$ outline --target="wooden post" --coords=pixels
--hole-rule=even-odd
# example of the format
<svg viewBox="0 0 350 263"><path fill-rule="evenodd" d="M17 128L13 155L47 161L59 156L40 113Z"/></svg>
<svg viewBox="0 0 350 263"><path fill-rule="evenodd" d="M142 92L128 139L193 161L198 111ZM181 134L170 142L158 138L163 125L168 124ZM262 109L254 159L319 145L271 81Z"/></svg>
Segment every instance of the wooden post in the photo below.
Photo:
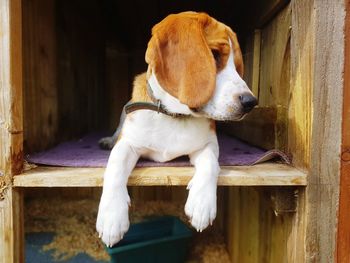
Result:
<svg viewBox="0 0 350 263"><path fill-rule="evenodd" d="M4 200L0 201L0 220L1 224L0 229L0 263L11 263L24 262L24 240L23 235L24 231L23 226L23 200L22 189L10 187L7 190L4 196Z"/></svg>
<svg viewBox="0 0 350 263"><path fill-rule="evenodd" d="M343 120L342 127L341 170L340 187L339 210L338 226L337 249L337 262L344 263L350 262L350 226L349 222L350 208L350 0L346 1L346 15L344 33L345 33L344 66L344 79L343 83L344 87L343 98Z"/></svg>
<svg viewBox="0 0 350 263"><path fill-rule="evenodd" d="M0 263L24 262L23 251L22 203L22 192L11 187L12 176L21 172L23 163L23 154L22 150L23 146L22 111L22 67L21 10L21 0L2 0L0 3L0 185L2 185L0 192Z"/></svg>
<svg viewBox="0 0 350 263"><path fill-rule="evenodd" d="M314 45L315 39L315 17L314 0L295 0L291 2L292 10L291 29L290 52L290 83L288 107L288 148L288 152L293 154L293 165L308 172L310 165L310 145L312 114L312 92L314 88L314 57L315 49ZM307 262L310 257L308 251L309 245L306 240L305 234L305 230L307 226L307 218L312 215L306 215L308 206L306 199L306 189L299 189L297 212L293 219L293 225L291 233L288 239L290 250L288 256L290 262Z"/></svg>
<svg viewBox="0 0 350 263"><path fill-rule="evenodd" d="M303 63L312 63L314 66L312 82L313 82L312 94L312 121L310 143L310 166L308 180L308 185L306 189L306 208L305 212L306 220L305 238L306 256L306 262L334 262L336 249L336 238L339 190L341 143L342 111L343 93L344 49L344 24L345 12L343 0L327 0L323 1L306 1L307 3L313 2L312 12L309 16L314 17L314 40L314 58ZM304 40L311 37L306 30L303 37ZM301 5L303 10L305 5ZM298 46L302 46L302 41Z"/></svg>

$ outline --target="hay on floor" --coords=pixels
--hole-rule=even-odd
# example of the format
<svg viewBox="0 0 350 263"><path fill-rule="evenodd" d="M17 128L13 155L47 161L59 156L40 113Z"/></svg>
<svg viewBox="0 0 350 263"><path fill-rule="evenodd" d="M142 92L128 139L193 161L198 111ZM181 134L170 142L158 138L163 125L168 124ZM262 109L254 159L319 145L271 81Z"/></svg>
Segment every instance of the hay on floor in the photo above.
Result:
<svg viewBox="0 0 350 263"><path fill-rule="evenodd" d="M109 257L95 230L95 223L98 206L98 200L71 200L56 198L48 199L33 199L27 201L25 215L25 226L26 232L55 232L54 240L43 247L43 251L52 250L55 260L66 260L73 257L82 252L83 252L95 259L108 261ZM195 234L191 247L188 262L195 263L214 263L218 262L223 263L230 262L224 241L223 236L212 227L202 233ZM175 215L188 224L188 220L183 211L184 204L177 202L149 201L147 202L134 202L130 209L130 221L134 223L142 221L147 216Z"/></svg>

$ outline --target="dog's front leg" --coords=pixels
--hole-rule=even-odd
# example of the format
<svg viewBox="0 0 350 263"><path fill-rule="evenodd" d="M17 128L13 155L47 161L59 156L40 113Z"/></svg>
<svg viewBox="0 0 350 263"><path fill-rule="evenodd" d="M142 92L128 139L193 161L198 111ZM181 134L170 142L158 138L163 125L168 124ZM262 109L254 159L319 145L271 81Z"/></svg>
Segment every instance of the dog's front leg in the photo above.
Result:
<svg viewBox="0 0 350 263"><path fill-rule="evenodd" d="M100 202L96 225L96 228L103 242L108 246L112 246L122 239L129 227L128 209L130 202L130 198L127 191L127 180L139 157L139 155L131 145L125 140L121 139L112 149L104 175L103 190Z"/></svg>
<svg viewBox="0 0 350 263"><path fill-rule="evenodd" d="M212 223L216 216L217 205L216 200L217 179L220 169L218 162L218 145L216 141L208 144L205 148L190 155L191 162L195 167L195 174L188 185L189 193L185 208L185 213L190 219L192 225L198 232L204 230L208 225Z"/></svg>

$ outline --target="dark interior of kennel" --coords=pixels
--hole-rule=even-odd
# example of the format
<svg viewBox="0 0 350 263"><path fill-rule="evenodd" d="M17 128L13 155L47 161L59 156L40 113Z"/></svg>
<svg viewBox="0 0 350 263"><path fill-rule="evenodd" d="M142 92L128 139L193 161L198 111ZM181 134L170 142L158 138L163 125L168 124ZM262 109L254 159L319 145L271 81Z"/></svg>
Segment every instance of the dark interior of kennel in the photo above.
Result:
<svg viewBox="0 0 350 263"><path fill-rule="evenodd" d="M147 67L144 57L152 26L169 14L188 10L203 11L229 25L237 32L245 58L251 54L251 50L247 50L247 40L258 27L267 23L286 3L282 1L267 14L262 16L264 5L259 6L260 1L178 1L174 2L164 1L139 1L135 2L106 0L72 1L39 1L42 7L38 8L36 1L24 1L23 6L24 103L24 140L25 152L29 153L45 149L65 140L75 138L94 130L112 130L116 128L122 107L129 100L134 76L145 71ZM249 73L249 65L246 65L246 73ZM268 147L273 148L271 143ZM272 87L261 87L265 89Z"/></svg>
<svg viewBox="0 0 350 263"><path fill-rule="evenodd" d="M290 75L290 38L291 8L287 0L273 1L168 1L103 1L34 0L22 2L23 52L24 150L26 154L46 149L66 140L78 138L87 133L98 130L113 130L117 125L120 113L124 104L129 100L134 76L146 70L144 55L152 26L169 14L188 10L203 11L232 27L237 32L243 53L245 64L245 79L259 100L259 107L241 123L220 125L220 129L261 147L281 149L294 156L294 164L299 165L304 163L304 153L300 154L303 149L292 141L296 138L294 125L289 125L288 114ZM218 196L218 215L215 226L224 233L228 249L232 259L248 262L243 260L259 259L263 262L282 262L287 252L288 237L295 225L295 199L296 187L236 187L219 187ZM131 187L132 200L185 200L187 192L184 187ZM99 198L100 188L80 188L32 188L26 190L26 198L35 198L55 195L70 198ZM277 218L274 213L281 214Z"/></svg>

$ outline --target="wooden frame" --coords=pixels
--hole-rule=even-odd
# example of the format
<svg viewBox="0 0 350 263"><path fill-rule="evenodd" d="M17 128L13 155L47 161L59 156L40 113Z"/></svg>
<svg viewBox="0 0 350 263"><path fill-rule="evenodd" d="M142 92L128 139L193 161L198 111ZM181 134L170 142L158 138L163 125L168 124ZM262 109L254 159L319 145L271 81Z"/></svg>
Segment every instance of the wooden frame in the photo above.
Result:
<svg viewBox="0 0 350 263"><path fill-rule="evenodd" d="M22 119L22 56L21 21L21 0L5 0L0 2L0 152L0 183L3 187L0 191L0 262L8 263L17 262L24 262L24 249L23 244L24 240L23 231L23 217L22 193L21 189L16 189L11 186L12 177L22 171L23 160L22 145L23 138Z"/></svg>
<svg viewBox="0 0 350 263"><path fill-rule="evenodd" d="M312 6L314 11L309 15L313 21L312 31L313 41L313 58L309 61L314 61L312 83L312 132L310 149L308 186L306 190L305 209L306 224L305 235L306 259L310 262L331 262L335 261L337 217L339 194L340 165L343 86L344 52L344 26L345 12L343 0L335 1L305 1L314 2ZM307 38L309 31L304 34L303 39Z"/></svg>
<svg viewBox="0 0 350 263"><path fill-rule="evenodd" d="M245 185L246 186L271 186L275 185L292 186L301 186L306 185L306 174L297 169L284 164L268 163L264 163L252 166L222 167L220 175L218 179L218 185L223 186ZM57 167L38 167L14 177L14 187L91 187L102 186L104 168L79 168ZM149 167L147 168L135 168L129 178L128 183L129 186L186 186L190 180L194 172L194 167Z"/></svg>
<svg viewBox="0 0 350 263"><path fill-rule="evenodd" d="M337 241L337 262L345 263L350 261L350 226L349 222L350 208L350 135L350 12L350 1L345 1L346 8L345 29L344 27L345 40L344 71L344 79L343 83L344 87L343 94L343 109L342 136L341 159L340 195L339 202L338 232Z"/></svg>
<svg viewBox="0 0 350 263"><path fill-rule="evenodd" d="M349 118L348 105L343 97L349 98L349 52L344 53L344 33L343 28L345 17L344 1L291 0L292 26L290 48L290 88L288 114L288 150L294 154L293 165L301 170L288 170L300 181L293 181L293 177L275 179L273 173L278 173L277 165L272 168L273 174L263 177L268 181L256 183L245 181L247 174L238 172L235 176L221 179L220 185L279 185L282 179L284 185L301 186L306 184L305 174L307 174L307 187L297 187L298 195L296 213L275 220L270 231L276 234L269 249L269 262L278 262L282 258L289 262L334 262L337 253L339 262L349 262L349 249L350 231L347 223L349 190L348 141L349 122L343 121ZM21 0L3 0L0 4L0 72L0 185L3 190L0 203L0 262L23 262L23 226L22 187L40 186L68 186L66 179L72 175L69 169L50 171L50 169L38 168L16 177L22 170L23 131L22 106L22 41ZM256 217L259 210L248 210L243 208L258 202L266 203L268 199L258 199L265 193L255 193L252 188L238 188L228 190L228 198L242 210L233 210L229 206L230 218L254 218L249 223L235 220L226 223L228 244L233 259L238 259L243 262L256 259L260 260L263 255L258 253L264 248L258 244L255 235L258 231ZM137 179L137 173L149 173L144 170L136 171L130 182L133 185L183 185L187 183L189 168L184 168L178 177L169 177L159 184L158 178L148 177ZM101 170L94 176L91 172L87 172L89 186L101 186ZM279 253L278 241L287 237L285 256ZM338 247L336 247L337 233L337 217L340 181L341 187L338 233ZM245 254L237 248L237 244L246 244L253 253ZM235 232L234 226L252 235L245 236ZM54 182L50 185L52 172L60 174ZM345 29L349 30L349 17L347 16ZM346 1L347 11L349 10L349 1ZM346 36L348 48L349 36L347 32ZM42 174L39 181L34 178ZM87 186L82 183L76 182L80 186ZM346 73L343 79L343 69Z"/></svg>

